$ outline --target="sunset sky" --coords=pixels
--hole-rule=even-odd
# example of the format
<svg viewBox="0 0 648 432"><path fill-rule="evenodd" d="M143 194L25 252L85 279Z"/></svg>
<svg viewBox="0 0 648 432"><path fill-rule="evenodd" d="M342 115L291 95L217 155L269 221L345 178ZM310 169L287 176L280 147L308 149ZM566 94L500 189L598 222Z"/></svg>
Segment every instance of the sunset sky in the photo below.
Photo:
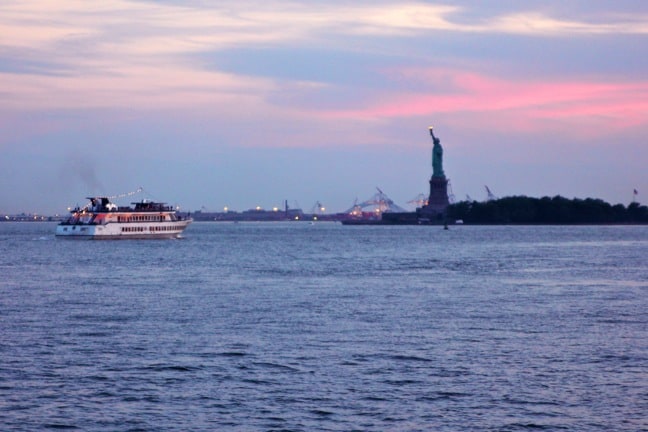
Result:
<svg viewBox="0 0 648 432"><path fill-rule="evenodd" d="M522 1L518 2L450 1L208 1L60 0L56 1L4 0L0 3L0 213L61 213L90 195L117 194L143 187L150 197L179 205L185 210L232 210L288 205L309 211L318 200L331 211L343 211L381 189L402 207L413 210L410 200L429 191L432 143L427 128L433 125L444 149L444 168L456 200L485 200L485 184L497 195L591 197L628 205L636 188L638 201L648 202L648 2L642 0Z"/></svg>

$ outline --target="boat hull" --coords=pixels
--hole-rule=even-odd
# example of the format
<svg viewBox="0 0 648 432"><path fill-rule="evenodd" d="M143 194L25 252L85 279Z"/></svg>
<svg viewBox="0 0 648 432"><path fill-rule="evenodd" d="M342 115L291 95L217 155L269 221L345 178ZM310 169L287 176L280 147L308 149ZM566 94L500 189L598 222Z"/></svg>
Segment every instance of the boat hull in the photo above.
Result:
<svg viewBox="0 0 648 432"><path fill-rule="evenodd" d="M59 224L56 228L56 236L59 238L76 239L99 240L132 239L171 239L180 237L185 228L192 222L191 218L186 220L151 223L118 223L118 222L103 224Z"/></svg>

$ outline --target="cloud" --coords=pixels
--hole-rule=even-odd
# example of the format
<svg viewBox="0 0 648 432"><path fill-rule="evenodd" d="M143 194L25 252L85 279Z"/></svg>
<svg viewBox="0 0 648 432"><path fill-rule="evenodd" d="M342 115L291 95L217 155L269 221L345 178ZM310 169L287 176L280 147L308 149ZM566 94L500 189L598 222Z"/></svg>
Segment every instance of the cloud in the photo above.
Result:
<svg viewBox="0 0 648 432"><path fill-rule="evenodd" d="M185 54L191 52L268 44L306 45L315 41L343 46L348 42L344 37L350 35L392 35L412 36L435 32L505 33L544 36L574 34L648 34L648 16L640 14L608 16L595 22L579 21L565 17L552 17L536 11L522 11L484 17L477 21L469 19L471 8L415 2L357 3L351 5L329 2L303 4L283 1L245 1L206 5L195 3L178 5L122 0L110 0L94 3L78 0L63 0L51 3L34 0L7 1L0 6L0 34L6 35L0 42L0 46L42 49L77 47L87 43L98 56ZM62 52L63 56L74 54Z"/></svg>
<svg viewBox="0 0 648 432"><path fill-rule="evenodd" d="M546 120L557 120L573 126L575 131L585 132L601 123L610 131L631 127L648 126L648 81L622 82L555 80L498 79L485 75L458 70L432 68L428 69L407 69L388 72L400 79L405 78L428 87L428 91L382 93L377 97L356 103L357 108L324 111L322 115L333 118L368 120L413 117L430 117L436 114L489 113L489 124L481 126L514 132L518 126L520 130L540 130L546 128ZM499 123L493 123L494 117Z"/></svg>
<svg viewBox="0 0 648 432"><path fill-rule="evenodd" d="M217 53L227 50L279 48L359 52L371 47L378 56L396 56L411 43L425 44L426 39L449 34L508 34L540 37L574 35L647 34L648 20L643 14L598 16L588 21L527 10L488 14L474 19L471 7L415 2L369 2L365 3L248 1L208 4L197 2L178 4L122 0L41 2L34 0L6 1L0 5L0 100L7 119L29 112L84 110L178 111L178 116L191 116L207 111L222 118L233 119L271 112L274 118L303 119L309 116L316 122L345 118L348 123L358 118L367 121L444 113L496 113L504 128L509 123L528 126L537 121L604 118L613 128L646 123L646 83L610 80L528 79L499 79L487 74L458 69L397 67L405 86L389 85L364 89L367 79L352 83L321 75L312 80L267 74L226 71L219 66ZM308 101L326 99L326 109ZM384 40L399 41L389 48L380 45ZM217 59L206 67L207 56ZM39 131L36 124L27 133Z"/></svg>
<svg viewBox="0 0 648 432"><path fill-rule="evenodd" d="M255 2L245 1L205 6L199 3L179 5L121 0L108 0L97 3L75 0L64 0L50 3L32 0L10 1L0 4L0 64L22 64L23 68L7 69L1 75L0 94L4 93L6 100L20 99L19 106L50 106L59 101L64 108L74 104L83 107L91 102L100 105L126 103L119 95L129 94L137 100L138 94L159 93L152 101L159 106L162 92L176 91L193 96L197 93L219 89L230 94L233 88L267 91L273 84L214 70L206 71L196 54L246 47L281 46L335 46L339 49L351 49L348 37L378 35L413 37L436 32L504 33L544 35L619 33L648 33L648 19L639 15L632 18L615 16L613 22L589 23L550 17L533 11L505 14L483 18L477 23L465 22L469 8L416 2L395 2L346 5L333 2L306 4L283 2ZM38 68L24 71L24 64L38 64ZM169 96L169 103L176 103L178 99ZM72 97L60 97L63 90Z"/></svg>
<svg viewBox="0 0 648 432"><path fill-rule="evenodd" d="M488 32L497 32L521 35L544 36L589 35L620 34L648 34L648 15L613 17L618 21L598 23L555 18L534 12L524 12L505 15L494 18L489 24L482 26L477 26L471 31Z"/></svg>
<svg viewBox="0 0 648 432"><path fill-rule="evenodd" d="M270 91L274 86L271 81L258 78L236 76L231 74L196 69L179 65L137 65L113 64L106 66L102 72L87 76L42 76L12 73L2 74L5 87L4 92L7 99L4 103L4 108L12 108L16 110L127 107L131 109L147 109L182 108L188 106L203 106L210 103L228 102L233 97L238 98L239 103L244 103L245 97L256 99L255 95Z"/></svg>

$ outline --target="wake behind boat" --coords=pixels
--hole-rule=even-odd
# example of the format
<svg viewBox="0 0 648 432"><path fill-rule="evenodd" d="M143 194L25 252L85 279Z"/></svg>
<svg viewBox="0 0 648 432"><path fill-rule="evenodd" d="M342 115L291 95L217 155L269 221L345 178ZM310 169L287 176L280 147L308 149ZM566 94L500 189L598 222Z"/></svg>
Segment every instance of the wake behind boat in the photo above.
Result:
<svg viewBox="0 0 648 432"><path fill-rule="evenodd" d="M71 210L71 216L56 227L56 236L60 237L80 239L161 239L178 238L187 226L192 222L191 218L177 215L174 208L163 203L146 200L131 203L133 206L118 206L110 201L110 197L88 197L89 203L85 206Z"/></svg>

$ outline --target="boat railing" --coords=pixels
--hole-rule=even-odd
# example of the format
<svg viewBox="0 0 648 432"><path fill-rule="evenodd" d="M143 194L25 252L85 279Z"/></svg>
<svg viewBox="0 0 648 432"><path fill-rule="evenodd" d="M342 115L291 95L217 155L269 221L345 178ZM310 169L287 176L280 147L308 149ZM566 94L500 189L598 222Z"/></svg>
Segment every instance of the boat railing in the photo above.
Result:
<svg viewBox="0 0 648 432"><path fill-rule="evenodd" d="M60 222L59 224L62 225L70 226L75 225L98 225L102 223L93 220L91 221L83 221L79 219L71 218L67 218L69 219Z"/></svg>

